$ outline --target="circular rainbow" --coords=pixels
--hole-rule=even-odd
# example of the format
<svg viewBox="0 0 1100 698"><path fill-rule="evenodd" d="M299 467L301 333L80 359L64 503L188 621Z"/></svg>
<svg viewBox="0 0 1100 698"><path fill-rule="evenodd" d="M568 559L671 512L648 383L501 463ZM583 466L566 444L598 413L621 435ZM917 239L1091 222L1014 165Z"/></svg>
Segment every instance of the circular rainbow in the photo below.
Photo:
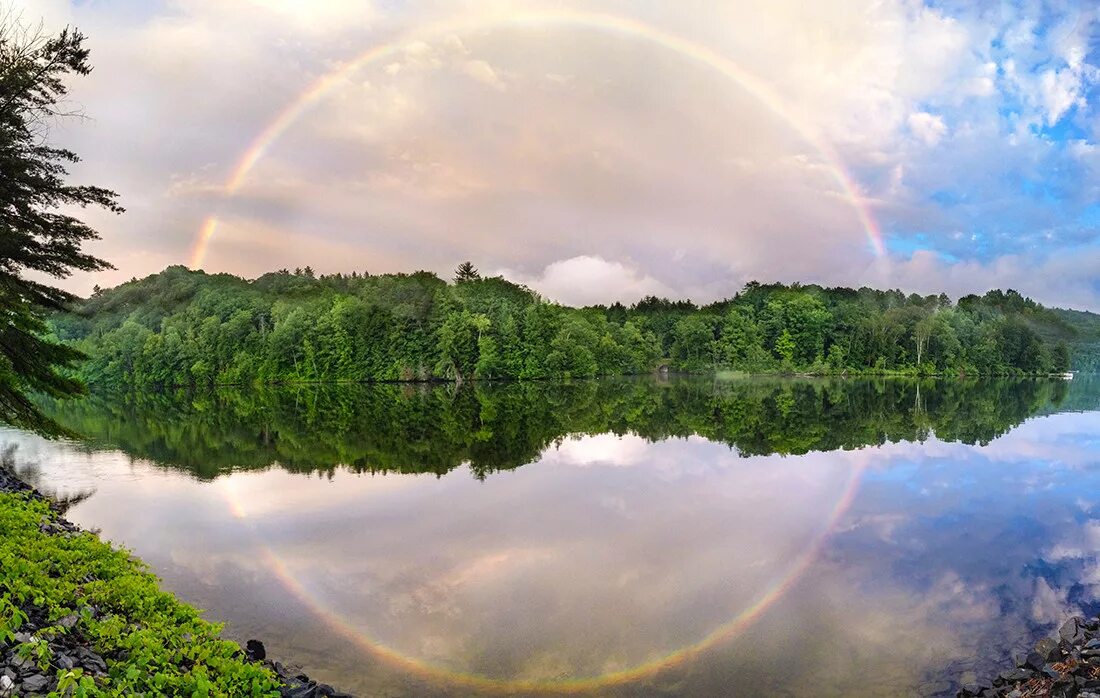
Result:
<svg viewBox="0 0 1100 698"><path fill-rule="evenodd" d="M818 151L846 199L850 202L875 256L884 256L885 248L881 232L860 189L829 142L821 136L817 129L792 112L777 93L765 82L757 78L728 58L706 46L634 19L604 13L561 9L550 12L509 12L470 19L450 20L416 28L392 40L368 49L339 67L319 77L277 114L255 137L236 163L222 187L223 198L232 197L241 187L251 171L277 140L313 106L355 72L371 64L394 56L411 42L467 32L511 28L538 27L570 27L599 31L647 42L667 50L720 74L754 97L764 106L792 127L804 140ZM217 214L206 217L199 230L190 253L189 267L196 268L202 266L219 224Z"/></svg>
<svg viewBox="0 0 1100 698"><path fill-rule="evenodd" d="M352 625L339 613L331 609L300 582L275 549L261 535L254 536L262 558L270 571L297 600L330 628L374 658L395 669L426 680L487 693L569 694L588 693L607 687L628 684L683 664L741 633L758 619L793 587L817 559L824 545L855 499L869 456L865 448L853 452L854 461L842 491L820 530L780 577L743 609L693 644L678 649L666 655L624 669L603 674L553 680L502 679L435 666L406 655L367 635L364 629ZM246 508L230 478L220 489L233 516L251 528Z"/></svg>

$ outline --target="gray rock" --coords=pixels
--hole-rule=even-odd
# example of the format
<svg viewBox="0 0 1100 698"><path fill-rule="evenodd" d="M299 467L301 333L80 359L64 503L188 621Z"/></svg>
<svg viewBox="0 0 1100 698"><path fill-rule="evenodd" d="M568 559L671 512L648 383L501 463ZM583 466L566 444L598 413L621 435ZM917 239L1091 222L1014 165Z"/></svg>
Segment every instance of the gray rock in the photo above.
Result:
<svg viewBox="0 0 1100 698"><path fill-rule="evenodd" d="M1093 649L1100 648L1100 638L1095 638L1090 640L1084 645L1084 649Z"/></svg>
<svg viewBox="0 0 1100 698"><path fill-rule="evenodd" d="M56 624L63 628L70 629L74 627L79 620L78 616L74 614L70 614L58 620Z"/></svg>
<svg viewBox="0 0 1100 698"><path fill-rule="evenodd" d="M1024 668L1019 668L1015 669L1007 670L999 674L999 678L1006 682L1013 683L1029 680L1034 675L1034 671Z"/></svg>
<svg viewBox="0 0 1100 698"><path fill-rule="evenodd" d="M1044 638L1037 643L1034 650L1047 661L1052 661L1060 658L1061 654L1058 642L1050 638Z"/></svg>
<svg viewBox="0 0 1100 698"><path fill-rule="evenodd" d="M6 691L10 691L14 686L14 682L12 678L5 674L6 675L0 675L0 690Z"/></svg>
<svg viewBox="0 0 1100 698"><path fill-rule="evenodd" d="M21 689L26 692L33 693L41 693L46 691L50 683L50 679L42 674L34 674L23 679Z"/></svg>
<svg viewBox="0 0 1100 698"><path fill-rule="evenodd" d="M1049 660L1049 658L1043 656L1040 652L1033 650L1027 656L1022 666L1040 672Z"/></svg>
<svg viewBox="0 0 1100 698"><path fill-rule="evenodd" d="M18 672L22 672L35 666L33 660L19 656L18 654L14 654L9 661L9 665Z"/></svg>
<svg viewBox="0 0 1100 698"><path fill-rule="evenodd" d="M1082 626L1083 619L1075 616L1070 618L1063 624L1059 630L1059 635L1061 639L1071 644L1076 644L1085 638Z"/></svg>
<svg viewBox="0 0 1100 698"><path fill-rule="evenodd" d="M107 667L105 662L99 655L84 647L77 648L77 656L79 661L82 666L96 673L104 674L107 673Z"/></svg>
<svg viewBox="0 0 1100 698"><path fill-rule="evenodd" d="M57 655L55 658L55 662L60 669L66 670L70 670L74 668L75 664L74 660L70 657L66 655Z"/></svg>

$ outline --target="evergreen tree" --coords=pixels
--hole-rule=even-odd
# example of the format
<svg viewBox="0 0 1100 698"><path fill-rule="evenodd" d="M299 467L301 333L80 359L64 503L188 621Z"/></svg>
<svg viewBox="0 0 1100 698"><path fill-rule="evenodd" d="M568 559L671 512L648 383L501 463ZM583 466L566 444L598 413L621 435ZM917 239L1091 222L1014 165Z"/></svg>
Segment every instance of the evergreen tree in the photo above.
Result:
<svg viewBox="0 0 1100 698"><path fill-rule="evenodd" d="M481 278L478 270L474 267L470 261L465 261L456 268L454 279L456 283L461 282L479 279Z"/></svg>
<svg viewBox="0 0 1100 698"><path fill-rule="evenodd" d="M27 31L13 21L0 27L0 242L0 310L7 319L0 329L0 421L46 433L59 433L59 427L39 411L26 396L33 391L61 397L82 393L82 384L64 373L83 355L71 347L46 338L45 312L60 310L76 299L70 292L27 278L28 274L64 279L74 271L93 271L111 268L108 263L82 251L83 243L99 238L95 231L73 216L60 211L77 207L100 206L117 213L122 211L113 192L94 186L68 185L66 165L79 161L75 152L49 145L49 127L55 118L63 116L68 77L87 75L91 69L82 33L67 28L53 38Z"/></svg>

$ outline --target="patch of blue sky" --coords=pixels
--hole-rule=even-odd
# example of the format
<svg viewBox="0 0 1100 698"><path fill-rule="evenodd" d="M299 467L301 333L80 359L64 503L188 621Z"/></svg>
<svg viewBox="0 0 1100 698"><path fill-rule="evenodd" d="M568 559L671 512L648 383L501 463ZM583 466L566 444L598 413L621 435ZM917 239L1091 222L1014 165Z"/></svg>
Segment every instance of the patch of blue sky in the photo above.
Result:
<svg viewBox="0 0 1100 698"><path fill-rule="evenodd" d="M960 260L960 256L953 251L942 247L937 247L935 237L923 232L904 234L887 233L884 237L887 250L893 257L906 259L911 258L917 251L930 251L937 255L944 262L953 263Z"/></svg>
<svg viewBox="0 0 1100 698"><path fill-rule="evenodd" d="M1088 141L1091 135L1082 122L1076 118L1077 114L1077 107L1072 107L1057 122L1051 125L1033 125L1031 129L1033 133L1053 142L1065 142L1082 140Z"/></svg>
<svg viewBox="0 0 1100 698"><path fill-rule="evenodd" d="M945 189L933 191L929 196L930 199L943 207L952 208L967 202L967 194Z"/></svg>
<svg viewBox="0 0 1100 698"><path fill-rule="evenodd" d="M1100 203L1093 203L1083 209L1078 217L1079 222L1084 226L1095 228L1100 232Z"/></svg>

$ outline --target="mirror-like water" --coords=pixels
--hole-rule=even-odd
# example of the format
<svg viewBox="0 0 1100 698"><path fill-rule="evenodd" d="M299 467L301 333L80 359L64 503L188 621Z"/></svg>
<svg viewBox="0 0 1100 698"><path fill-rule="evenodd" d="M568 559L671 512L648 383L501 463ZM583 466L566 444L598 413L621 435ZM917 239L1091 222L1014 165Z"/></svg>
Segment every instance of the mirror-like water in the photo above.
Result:
<svg viewBox="0 0 1100 698"><path fill-rule="evenodd" d="M1100 386L1087 381L907 382L676 379L470 386L353 386L91 400L49 406L56 419L88 436L81 442L48 442L12 430L0 432L26 475L48 490L95 493L69 511L70 518L137 552L182 598L202 608L234 638L261 637L276 657L290 658L318 678L362 695L456 695L569 691L605 695L891 695L941 693L970 671L983 672L1050 630L1068 613L1100 611Z"/></svg>

